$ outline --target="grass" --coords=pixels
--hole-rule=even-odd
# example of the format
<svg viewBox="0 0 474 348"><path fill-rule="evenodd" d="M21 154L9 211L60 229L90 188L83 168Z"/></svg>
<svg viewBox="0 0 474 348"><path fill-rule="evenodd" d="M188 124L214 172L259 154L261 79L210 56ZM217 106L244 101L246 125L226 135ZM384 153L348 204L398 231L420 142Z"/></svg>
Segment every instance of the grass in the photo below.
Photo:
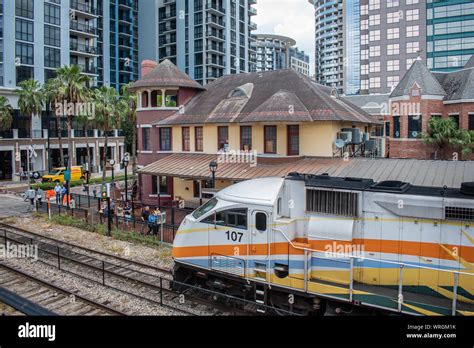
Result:
<svg viewBox="0 0 474 348"><path fill-rule="evenodd" d="M118 240L139 244L158 249L163 257L171 257L171 247L166 244L159 241L152 236L147 236L114 228L113 228L110 236ZM73 227L90 232L99 234L107 237L107 227L103 224L91 224L81 219L78 219L68 215L56 215L52 216L51 220L48 220L47 216L43 214L37 214L36 216L56 224L64 226Z"/></svg>

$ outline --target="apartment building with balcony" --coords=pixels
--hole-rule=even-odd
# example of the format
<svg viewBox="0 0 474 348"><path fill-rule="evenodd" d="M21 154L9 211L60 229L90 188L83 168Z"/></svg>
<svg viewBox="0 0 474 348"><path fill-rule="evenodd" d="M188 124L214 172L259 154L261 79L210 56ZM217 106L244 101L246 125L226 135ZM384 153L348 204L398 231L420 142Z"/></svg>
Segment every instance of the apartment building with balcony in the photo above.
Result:
<svg viewBox="0 0 474 348"><path fill-rule="evenodd" d="M253 34L254 41L252 45L256 51L256 63L254 71L266 71L291 68L308 76L310 75L309 68L309 56L303 51L297 49L295 40L286 36L267 34Z"/></svg>
<svg viewBox="0 0 474 348"><path fill-rule="evenodd" d="M257 0L159 0L143 2L140 8L141 23L140 28L140 60L150 59L156 61L168 59L178 66L182 71L188 74L202 84L206 84L226 74L236 74L250 71L255 63L253 59L255 52L251 45L251 32L256 29L256 24L252 22L252 17L256 15L256 11L253 7Z"/></svg>
<svg viewBox="0 0 474 348"><path fill-rule="evenodd" d="M343 33L344 28L343 23L343 0L308 0L315 7L315 59L316 69L315 76L318 83L337 88L340 93L343 89L343 70L344 66Z"/></svg>
<svg viewBox="0 0 474 348"><path fill-rule="evenodd" d="M218 161L216 188L223 188L236 181L263 176L281 176L300 169L308 173L316 173L321 163L332 164L333 168L347 163L337 153L335 142L341 129L348 128L367 134L378 122L375 118L338 95L335 90L318 84L306 76L290 69L227 75L204 87L178 69L171 61L166 60L158 64L149 60L142 63L142 77L132 87L138 96L138 150L140 193L142 202L163 205L177 199L183 199L189 203L198 204L205 193L213 189L210 182L209 162Z"/></svg>
<svg viewBox="0 0 474 348"><path fill-rule="evenodd" d="M36 146L38 156L32 166L34 170L43 171L59 164L59 149L56 118L52 110L46 110L38 117L34 117L30 135L26 131L27 116L19 114L18 99L15 91L21 81L33 78L42 84L55 75L55 70L61 66L76 64L91 78L91 86L108 85L119 88L120 84L136 80L138 73L137 59L138 55L137 39L138 31L138 1L134 0L12 0L2 1L0 14L2 29L0 39L3 45L0 64L0 94L7 97L14 110L14 119L12 129L1 134L0 139L0 159L7 165L0 175L0 179L12 180L22 167L26 169L26 149L31 143ZM76 125L73 134L74 138L72 155L78 164L83 164L85 160L86 146L84 129ZM92 165L98 169L102 135L96 130L90 130L88 134L91 138L90 146L94 148ZM124 138L120 136L118 131L113 131L109 155L118 158L123 149ZM123 64L127 60L127 69L123 69ZM61 129L66 129L63 119ZM68 135L63 131L63 138Z"/></svg>

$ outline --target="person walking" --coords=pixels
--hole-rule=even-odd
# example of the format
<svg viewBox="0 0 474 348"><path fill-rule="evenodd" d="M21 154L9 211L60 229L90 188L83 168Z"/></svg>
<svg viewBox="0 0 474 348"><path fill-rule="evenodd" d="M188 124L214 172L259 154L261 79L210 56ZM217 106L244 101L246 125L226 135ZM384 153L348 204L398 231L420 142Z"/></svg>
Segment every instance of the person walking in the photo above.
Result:
<svg viewBox="0 0 474 348"><path fill-rule="evenodd" d="M150 234L155 235L157 219L157 214L156 216L154 212L150 214L148 218L148 233L146 234Z"/></svg>
<svg viewBox="0 0 474 348"><path fill-rule="evenodd" d="M61 204L61 187L59 183L57 182L54 188L55 196L56 200L56 204L59 205Z"/></svg>

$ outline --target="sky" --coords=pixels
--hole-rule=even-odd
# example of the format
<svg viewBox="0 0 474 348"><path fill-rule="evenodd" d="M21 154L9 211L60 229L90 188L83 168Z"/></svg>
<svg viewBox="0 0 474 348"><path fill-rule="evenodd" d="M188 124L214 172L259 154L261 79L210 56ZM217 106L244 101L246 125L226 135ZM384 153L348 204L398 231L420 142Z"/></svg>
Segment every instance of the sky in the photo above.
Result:
<svg viewBox="0 0 474 348"><path fill-rule="evenodd" d="M314 22L314 6L307 0L258 0L255 6L258 14L251 19L257 24L258 28L254 33L274 34L287 36L296 40L296 46L310 55L311 67L311 72L314 72L315 31Z"/></svg>

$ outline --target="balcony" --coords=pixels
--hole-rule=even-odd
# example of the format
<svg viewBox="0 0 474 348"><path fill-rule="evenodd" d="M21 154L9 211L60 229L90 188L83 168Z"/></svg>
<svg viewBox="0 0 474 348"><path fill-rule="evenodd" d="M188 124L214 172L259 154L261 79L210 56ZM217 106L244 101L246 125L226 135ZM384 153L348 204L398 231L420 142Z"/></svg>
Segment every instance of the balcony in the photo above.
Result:
<svg viewBox="0 0 474 348"><path fill-rule="evenodd" d="M224 16L225 14L225 9L217 4L216 3L208 2L206 5L206 11L207 11L218 16Z"/></svg>
<svg viewBox="0 0 474 348"><path fill-rule="evenodd" d="M95 18L99 16L100 14L97 8L93 6L89 3L83 3L76 0L72 0L70 3L70 9L79 12L86 17L91 18Z"/></svg>
<svg viewBox="0 0 474 348"><path fill-rule="evenodd" d="M224 68L225 66L224 60L223 59L209 58L206 61L206 62L208 66L212 66L220 68Z"/></svg>
<svg viewBox="0 0 474 348"><path fill-rule="evenodd" d="M249 25L250 29L250 30L254 31L252 30L257 30L257 25L256 23L251 21Z"/></svg>
<svg viewBox="0 0 474 348"><path fill-rule="evenodd" d="M76 20L71 20L70 23L70 29L80 35L85 34L85 36L97 36L97 30L94 26L81 23Z"/></svg>
<svg viewBox="0 0 474 348"><path fill-rule="evenodd" d="M70 42L70 50L77 53L81 55L92 56L98 56L100 55L100 51L97 47L90 45L79 44L74 42Z"/></svg>
<svg viewBox="0 0 474 348"><path fill-rule="evenodd" d="M216 30L209 31L209 29L206 33L206 36L207 38L221 41L225 41L226 37L223 33L219 32Z"/></svg>
<svg viewBox="0 0 474 348"><path fill-rule="evenodd" d="M126 7L128 9L132 9L134 6L134 1L132 0L119 0L119 7Z"/></svg>
<svg viewBox="0 0 474 348"><path fill-rule="evenodd" d="M98 69L94 65L88 64L90 65L82 64L77 64L81 70L84 74L97 75L98 75Z"/></svg>
<svg viewBox="0 0 474 348"><path fill-rule="evenodd" d="M211 26L215 27L219 29L223 29L225 28L225 24L223 19L220 17L208 16L206 19L206 23L210 26Z"/></svg>
<svg viewBox="0 0 474 348"><path fill-rule="evenodd" d="M206 48L206 50L212 53L221 55L225 55L226 51L226 49L224 46L214 45L207 45Z"/></svg>
<svg viewBox="0 0 474 348"><path fill-rule="evenodd" d="M209 71L206 73L206 77L209 79L216 79L221 77L224 75L220 72L214 71Z"/></svg>
<svg viewBox="0 0 474 348"><path fill-rule="evenodd" d="M250 7L248 11L250 16L256 16L257 14L257 10L255 8L251 7Z"/></svg>
<svg viewBox="0 0 474 348"><path fill-rule="evenodd" d="M176 17L176 11L171 11L173 12L165 13L164 15L160 15L159 18L160 21L165 21L173 19L177 18Z"/></svg>

